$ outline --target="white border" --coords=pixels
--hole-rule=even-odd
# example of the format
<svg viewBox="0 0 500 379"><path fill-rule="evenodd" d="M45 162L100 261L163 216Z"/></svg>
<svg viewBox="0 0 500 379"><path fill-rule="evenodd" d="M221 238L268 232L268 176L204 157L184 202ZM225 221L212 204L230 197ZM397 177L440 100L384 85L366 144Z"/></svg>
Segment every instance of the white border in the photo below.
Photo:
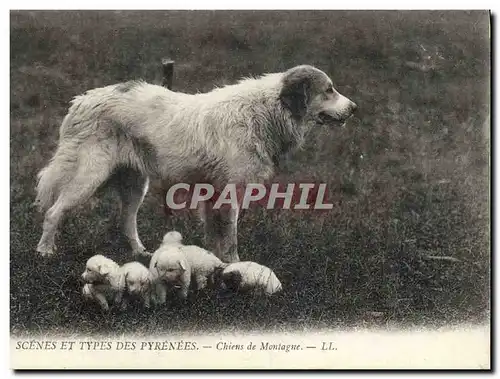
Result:
<svg viewBox="0 0 500 379"><path fill-rule="evenodd" d="M1 276L4 281L0 293L2 297L2 316L4 336L1 347L2 358L2 369L8 377L13 377L13 372L9 370L9 317L7 305L9 300L9 279L9 236L10 225L9 192L10 180L9 176L10 156L7 160L9 133L7 126L11 123L8 117L10 92L9 79L9 9L136 9L138 3L124 0L118 1L97 1L93 0L70 2L58 0L43 1L43 8L39 8L41 3L34 1L11 1L6 3L7 8L1 23L3 31L1 40L3 55L4 73L1 77L3 90L1 106L6 120L2 129L2 140L6 145L2 152L2 179L5 183L1 186L2 206L0 212L2 225L2 236L1 240L4 262L2 266L3 272ZM255 0L250 2L222 1L207 3L202 1L186 0L182 2L166 2L145 0L140 2L140 9L333 9L330 2L314 0L304 1L262 1ZM417 2L383 1L372 2L353 0L341 4L337 9L471 9L491 9L495 15L498 9L493 1L451 1L421 0ZM499 235L500 227L496 223L494 231L495 235ZM495 179L498 175L498 161L495 160ZM498 94L495 98L494 109L498 111ZM110 374L91 374L95 378L100 378ZM148 374L134 373L135 377L141 378ZM498 73L498 56L493 70ZM57 375L64 378L73 376L65 373ZM498 36L493 48L498 51ZM440 374L416 374L434 377ZM495 144L498 144L498 131L495 136ZM41 377L43 374L32 374L32 377ZM182 375L169 373L172 378ZM498 216L497 207L493 215ZM498 195L498 187L496 187L495 195ZM271 374L258 374L264 377ZM498 358L498 348L497 353L494 358ZM495 269L499 268L495 263ZM79 374L85 376L90 374Z"/></svg>
<svg viewBox="0 0 500 379"><path fill-rule="evenodd" d="M218 9L251 10L260 9L264 10L281 9L298 9L302 10L325 9L351 10L360 9L372 10L377 9L395 10L414 9L426 10L435 9L441 9L445 10L454 9L492 9L494 1L435 1L431 0L411 1L378 1L352 0L339 3L322 0L296 1L275 0L271 1L262 0L248 1L230 1L220 0L208 2L201 0L185 0L181 2L173 1L164 2L156 0L144 0L139 3L132 1L108 0L104 2L95 0L69 2L61 0L53 0L41 2L21 0L9 3L9 9L24 9L28 10L47 9L115 9L130 10L165 9L180 10L203 9Z"/></svg>

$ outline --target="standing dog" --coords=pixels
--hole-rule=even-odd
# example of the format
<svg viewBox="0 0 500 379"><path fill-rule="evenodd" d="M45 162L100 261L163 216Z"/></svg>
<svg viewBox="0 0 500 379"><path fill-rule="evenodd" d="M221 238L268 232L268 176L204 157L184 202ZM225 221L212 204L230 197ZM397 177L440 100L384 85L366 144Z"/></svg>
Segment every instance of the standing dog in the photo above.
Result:
<svg viewBox="0 0 500 379"><path fill-rule="evenodd" d="M145 249L138 236L136 222L137 212L148 189L149 177L161 181L166 189L177 183L210 183L218 190L229 184L260 183L272 177L281 157L302 144L307 133L316 125L341 125L350 117L356 108L355 104L335 90L329 77L319 69L303 64L282 73L267 74L257 79L244 79L237 84L194 95L174 92L159 86L133 81L91 90L75 98L61 126L59 145L50 163L39 174L36 203L45 213L42 235L36 250L43 255L52 255L55 250L55 235L62 218L68 211L87 200L104 183L111 182L118 190L122 203L122 229L129 241L134 253L141 254ZM237 232L238 208L215 210L208 205L203 207L201 217L205 224L206 246L225 262L239 262L237 250Z"/></svg>

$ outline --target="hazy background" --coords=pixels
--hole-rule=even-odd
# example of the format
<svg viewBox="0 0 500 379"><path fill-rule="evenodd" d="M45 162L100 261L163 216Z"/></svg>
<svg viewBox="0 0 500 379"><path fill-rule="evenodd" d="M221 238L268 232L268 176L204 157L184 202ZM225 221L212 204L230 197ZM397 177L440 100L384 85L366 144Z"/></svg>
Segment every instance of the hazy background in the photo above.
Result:
<svg viewBox="0 0 500 379"><path fill-rule="evenodd" d="M282 12L11 12L11 138L11 293L10 298L11 332L116 332L157 333L164 331L223 329L273 329L361 325L435 325L484 320L489 316L490 224L489 204L490 92L489 14L485 12ZM343 129L313 130L304 149L293 156L277 180L328 182L328 198L335 206L329 212L252 210L246 213L239 226L240 257L270 266L284 283L284 294L270 299L221 298L209 293L193 297L188 307L173 302L167 307L146 311L139 307L103 318L99 309L82 303L79 277L89 256L101 252L123 263L130 259L129 248L116 229L117 200L110 194L91 202L66 219L58 239L59 255L52 259L41 259L34 253L41 231L42 217L32 207L37 172L46 164L56 149L59 127L72 97L89 89L135 78L161 83L160 60L164 57L175 59L174 89L192 93L235 82L239 77L283 70L302 63L313 64L329 74L338 90L359 104L359 112ZM149 251L156 249L166 229L160 202L150 195L139 211L139 233ZM180 216L174 222L187 241L201 245L202 228L193 220Z"/></svg>

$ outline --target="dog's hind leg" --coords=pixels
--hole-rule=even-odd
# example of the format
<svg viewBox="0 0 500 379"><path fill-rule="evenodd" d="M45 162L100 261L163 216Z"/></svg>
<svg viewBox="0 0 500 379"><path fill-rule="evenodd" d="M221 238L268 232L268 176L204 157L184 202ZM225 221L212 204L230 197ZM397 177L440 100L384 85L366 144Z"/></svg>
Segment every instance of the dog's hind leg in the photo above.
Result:
<svg viewBox="0 0 500 379"><path fill-rule="evenodd" d="M61 187L56 202L46 211L43 226L43 233L37 247L37 251L43 256L51 256L55 251L55 236L58 227L65 213L78 205L82 204L90 198L101 184L107 180L113 168L114 158L112 152L94 143L93 145L81 146L75 176Z"/></svg>
<svg viewBox="0 0 500 379"><path fill-rule="evenodd" d="M116 188L120 196L122 204L121 219L121 224L123 232L127 238L132 249L133 255L150 255L145 248L140 240L137 229L137 212L148 190L149 182L148 178L135 169L127 168L121 168L116 175Z"/></svg>

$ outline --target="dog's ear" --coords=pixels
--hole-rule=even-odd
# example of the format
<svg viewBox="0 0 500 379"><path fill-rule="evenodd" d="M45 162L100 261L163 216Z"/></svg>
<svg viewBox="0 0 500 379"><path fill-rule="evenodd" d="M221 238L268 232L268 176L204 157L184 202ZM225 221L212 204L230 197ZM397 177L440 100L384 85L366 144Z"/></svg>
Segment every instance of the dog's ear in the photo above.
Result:
<svg viewBox="0 0 500 379"><path fill-rule="evenodd" d="M211 287L214 288L219 288L223 283L222 278L222 274L225 268L225 266L221 266L223 267L216 267L212 273L208 276L208 280Z"/></svg>
<svg viewBox="0 0 500 379"><path fill-rule="evenodd" d="M283 77L282 86L279 97L284 106L289 110L295 118L303 118L306 114L310 99L311 79L306 73L305 70L297 69L293 69L286 72Z"/></svg>
<svg viewBox="0 0 500 379"><path fill-rule="evenodd" d="M179 260L178 262L180 267L183 272L186 271L186 264L183 260Z"/></svg>
<svg viewBox="0 0 500 379"><path fill-rule="evenodd" d="M170 231L172 232L167 232L164 236L162 241L162 245L175 244L182 244L183 237L181 236L183 235L176 231Z"/></svg>
<svg viewBox="0 0 500 379"><path fill-rule="evenodd" d="M222 276L222 280L226 288L236 291L240 288L242 280L242 274L236 271L232 271L232 272L227 273Z"/></svg>
<svg viewBox="0 0 500 379"><path fill-rule="evenodd" d="M143 276L139 279L139 283L141 287L143 287L147 285L149 285L149 277L145 276Z"/></svg>
<svg viewBox="0 0 500 379"><path fill-rule="evenodd" d="M104 264L98 266L98 271L100 275L104 276L108 275L111 271L111 269L108 265Z"/></svg>

